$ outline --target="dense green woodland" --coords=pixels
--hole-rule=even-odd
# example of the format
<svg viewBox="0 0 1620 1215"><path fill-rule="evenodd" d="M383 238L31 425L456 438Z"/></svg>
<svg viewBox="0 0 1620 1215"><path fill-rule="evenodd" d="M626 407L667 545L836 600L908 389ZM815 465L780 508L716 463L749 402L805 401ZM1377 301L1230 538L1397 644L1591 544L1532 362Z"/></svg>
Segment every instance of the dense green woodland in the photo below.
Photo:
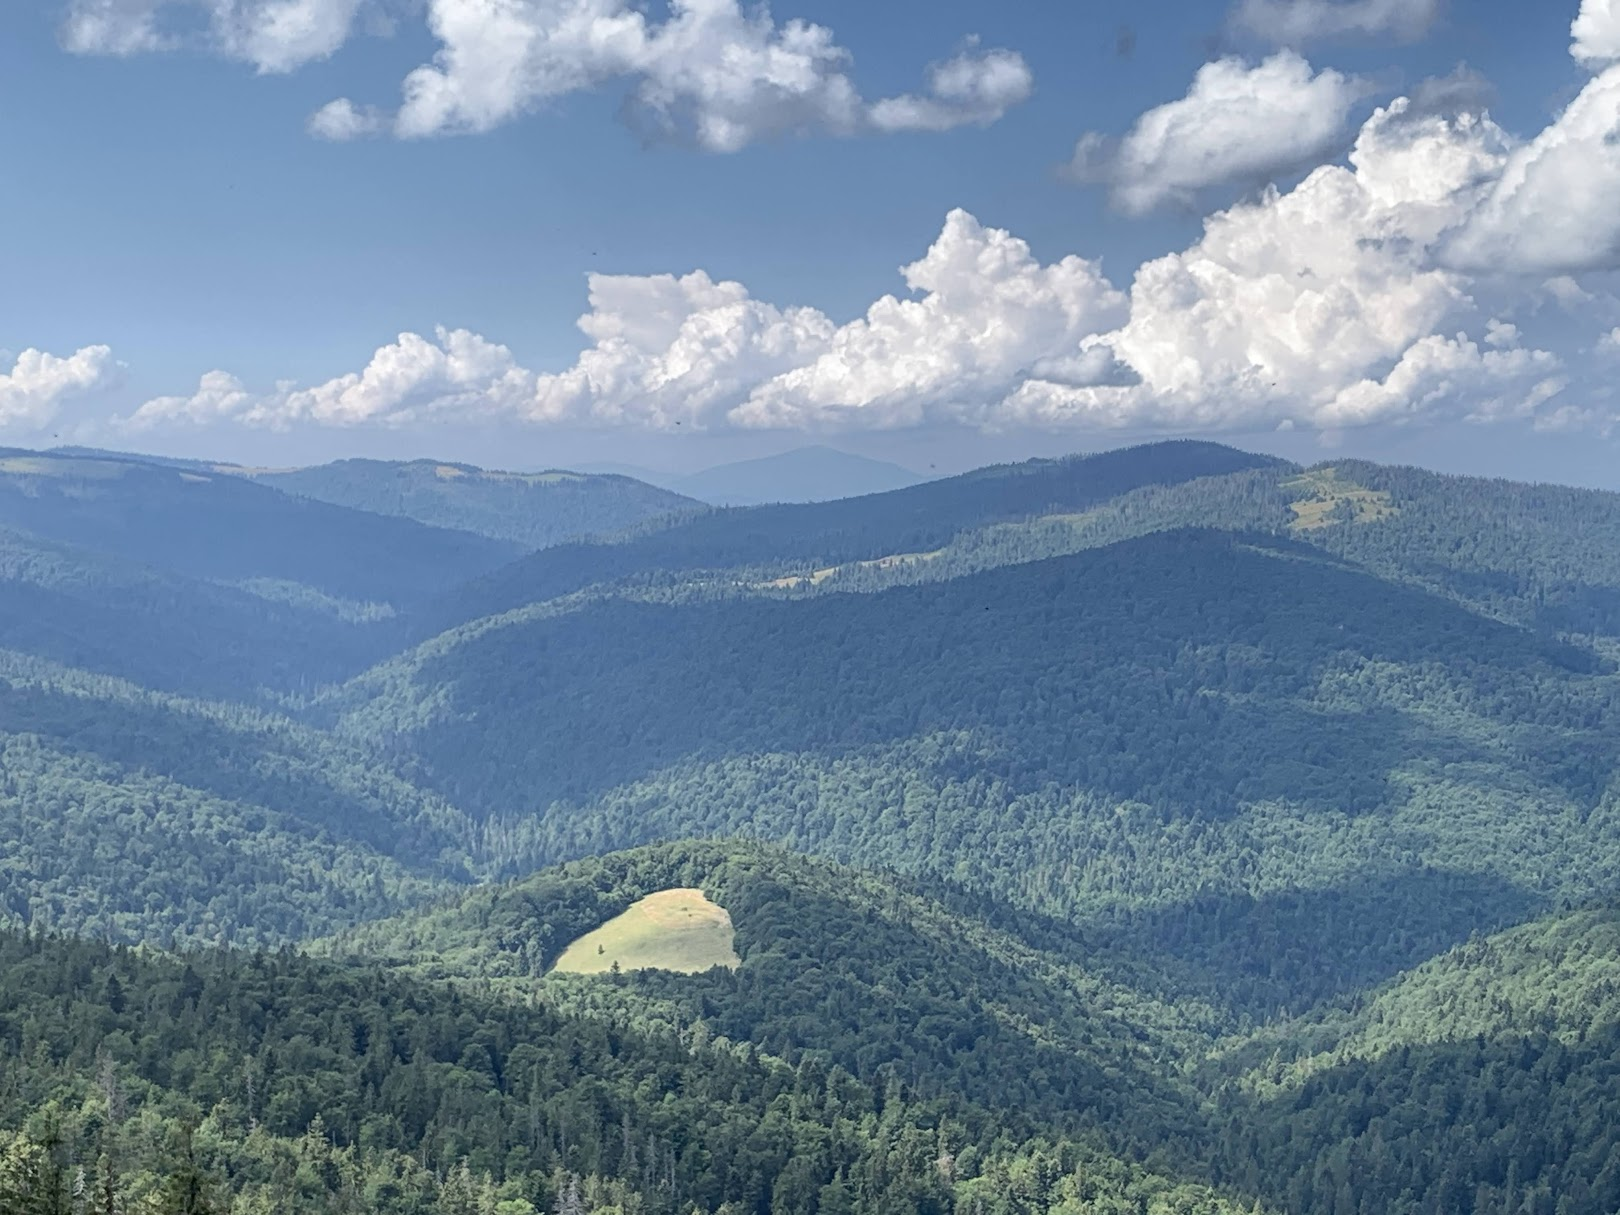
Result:
<svg viewBox="0 0 1620 1215"><path fill-rule="evenodd" d="M488 474L464 466L351 462L284 474L85 452L0 452L0 1215L231 1211L828 1215L1296 1212L1300 1215L1615 1215L1620 1193L1620 496L1345 462L1308 469L1210 444L1178 443L1008 466L838 503L709 511L624 478ZM740 967L697 973L552 974L564 948L653 892L694 885L731 914Z"/></svg>
<svg viewBox="0 0 1620 1215"><path fill-rule="evenodd" d="M1034 1137L1015 1146L988 1112L953 1098L919 1099L895 1082L876 1090L837 1067L789 1066L742 1045L635 1028L618 1019L561 1014L540 1005L462 995L455 988L279 955L215 953L177 960L39 937L0 937L0 1108L22 1131L0 1154L0 1203L17 1213L69 1210L72 1190L89 1196L81 1209L387 1212L522 1215L536 1211L853 1213L1173 1210L1213 1215L1237 1209L1204 1188L1124 1162L1080 1141Z"/></svg>

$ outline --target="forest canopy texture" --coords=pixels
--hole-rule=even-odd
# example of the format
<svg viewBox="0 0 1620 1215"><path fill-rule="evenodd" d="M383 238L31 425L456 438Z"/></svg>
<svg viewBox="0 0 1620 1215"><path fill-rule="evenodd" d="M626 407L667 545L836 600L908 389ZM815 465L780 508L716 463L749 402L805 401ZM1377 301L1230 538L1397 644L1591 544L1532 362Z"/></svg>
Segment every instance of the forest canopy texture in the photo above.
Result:
<svg viewBox="0 0 1620 1215"><path fill-rule="evenodd" d="M88 452L0 452L0 1215L326 1212L359 1215L1248 1215L1615 1215L1620 1187L1620 496L1341 461L1307 468L1213 444L1173 443L1007 466L831 503L713 509L626 478L363 461L277 472ZM730 935L705 943L644 918L626 968L607 955L629 909L682 904ZM603 951L598 967L555 965L583 937Z"/></svg>

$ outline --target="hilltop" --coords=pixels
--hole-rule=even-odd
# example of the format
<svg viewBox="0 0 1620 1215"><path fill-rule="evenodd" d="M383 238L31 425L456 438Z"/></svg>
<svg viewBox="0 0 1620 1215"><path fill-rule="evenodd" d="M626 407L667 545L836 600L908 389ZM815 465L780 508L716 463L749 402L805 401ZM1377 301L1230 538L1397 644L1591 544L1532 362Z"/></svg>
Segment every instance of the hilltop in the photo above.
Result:
<svg viewBox="0 0 1620 1215"><path fill-rule="evenodd" d="M690 475L664 480L664 485L715 506L746 506L776 503L809 503L872 495L911 486L929 479L897 464L855 455L824 446L809 446L771 456L719 465Z"/></svg>
<svg viewBox="0 0 1620 1215"><path fill-rule="evenodd" d="M349 459L315 467L281 470L228 467L227 471L288 493L382 515L404 517L438 527L463 530L530 549L541 549L586 537L619 533L670 515L703 509L700 501L623 476L554 471L523 473L487 470L468 464L426 460L400 462Z"/></svg>

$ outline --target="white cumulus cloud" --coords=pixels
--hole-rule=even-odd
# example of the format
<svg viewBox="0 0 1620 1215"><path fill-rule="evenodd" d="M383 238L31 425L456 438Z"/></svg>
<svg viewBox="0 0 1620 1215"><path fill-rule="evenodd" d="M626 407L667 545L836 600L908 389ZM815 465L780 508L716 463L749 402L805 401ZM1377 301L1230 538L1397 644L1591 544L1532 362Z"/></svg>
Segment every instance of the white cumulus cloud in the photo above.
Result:
<svg viewBox="0 0 1620 1215"><path fill-rule="evenodd" d="M1408 101L1377 112L1362 130L1348 166L1322 166L1294 189L1211 216L1198 245L1145 264L1134 279L1129 322L1102 339L1141 379L1134 387L1085 388L1030 381L1010 403L1015 413L1034 422L1215 427L1291 421L1329 427L1441 411L1502 410L1497 398L1544 394L1556 367L1551 357L1516 350L1481 353L1475 343L1442 333L1441 325L1470 306L1464 277L1432 265L1431 249L1458 216L1469 211L1506 154L1507 136L1477 116L1413 116Z"/></svg>
<svg viewBox="0 0 1620 1215"><path fill-rule="evenodd" d="M909 94L880 101L871 106L870 118L873 125L882 131L911 130L943 131L967 124L987 125L1000 119L1008 110L1028 99L1033 88L1033 74L1021 56L1008 50L995 50L985 53L966 52L946 62L932 66L928 74L928 91L921 95Z"/></svg>
<svg viewBox="0 0 1620 1215"><path fill-rule="evenodd" d="M1286 172L1317 164L1340 149L1352 107L1366 92L1360 81L1330 69L1315 74L1306 59L1285 50L1254 66L1234 57L1221 59L1202 66L1186 96L1143 113L1115 149L1095 133L1081 138L1069 169L1076 179L1108 182L1114 204L1127 214L1140 215L1167 203L1188 204L1206 187L1229 182L1264 182Z"/></svg>
<svg viewBox="0 0 1620 1215"><path fill-rule="evenodd" d="M936 130L992 122L1031 93L1031 75L1023 59L1011 51L970 49L931 70L926 92L873 103L864 100L849 74L852 58L825 27L797 19L778 25L764 8L745 11L738 0L671 0L669 16L660 23L628 0L429 0L428 20L440 48L433 61L412 71L403 83L403 103L390 122L394 133L405 138L488 131L555 98L618 80L631 82L630 117L651 134L692 141L710 151L731 152L767 136L815 131L848 134L863 130ZM380 129L374 111L341 98L315 115L310 129L329 138L346 138Z"/></svg>
<svg viewBox="0 0 1620 1215"><path fill-rule="evenodd" d="M742 283L713 281L707 274L697 272L683 276L591 276L590 311L579 326L593 343L566 372L539 377L531 416L544 420L589 419L664 427L687 423L711 424L744 400L756 385L816 357L831 342L836 326L814 308L781 308L753 299Z"/></svg>
<svg viewBox="0 0 1620 1215"><path fill-rule="evenodd" d="M1445 252L1451 263L1480 272L1496 270L1550 276L1620 268L1620 65L1593 78L1563 113L1541 134L1512 153L1484 204L1469 215L1449 244Z"/></svg>
<svg viewBox="0 0 1620 1215"><path fill-rule="evenodd" d="M307 125L309 133L323 139L344 141L379 133L387 128L388 119L377 110L357 106L345 97L329 103L310 116Z"/></svg>
<svg viewBox="0 0 1620 1215"><path fill-rule="evenodd" d="M253 64L262 73L283 73L334 54L349 38L364 0L71 0L60 32L64 46L75 53L127 55L197 44L224 56Z"/></svg>
<svg viewBox="0 0 1620 1215"><path fill-rule="evenodd" d="M1309 42L1349 37L1391 37L1405 42L1425 35L1440 13L1441 0L1240 0L1233 13L1233 24L1248 33L1283 46L1298 46Z"/></svg>
<svg viewBox="0 0 1620 1215"><path fill-rule="evenodd" d="M1085 357L1085 342L1125 320L1127 299L1104 278L1097 264L1075 256L1042 266L1025 242L1002 230L987 228L960 209L949 214L943 230L924 258L902 269L905 281L917 298L882 297L862 317L838 329L817 357L761 383L731 415L732 422L753 426L902 425L948 417L977 421L1044 362L1066 379L1104 380L1115 375L1111 358Z"/></svg>
<svg viewBox="0 0 1620 1215"><path fill-rule="evenodd" d="M116 378L118 368L108 347L97 345L82 348L70 356L60 357L35 349L27 349L17 356L10 371L0 371L0 430L37 431L53 420L64 400L106 386Z"/></svg>
<svg viewBox="0 0 1620 1215"><path fill-rule="evenodd" d="M1571 29L1572 44L1571 52L1578 61L1595 70L1620 60L1620 0L1584 0Z"/></svg>

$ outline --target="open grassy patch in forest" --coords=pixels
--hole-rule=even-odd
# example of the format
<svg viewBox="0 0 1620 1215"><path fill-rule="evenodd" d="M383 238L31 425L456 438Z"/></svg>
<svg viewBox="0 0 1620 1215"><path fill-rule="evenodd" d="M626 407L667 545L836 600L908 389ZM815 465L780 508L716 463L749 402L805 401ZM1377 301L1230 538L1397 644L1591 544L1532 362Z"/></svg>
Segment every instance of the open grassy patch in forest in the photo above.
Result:
<svg viewBox="0 0 1620 1215"><path fill-rule="evenodd" d="M790 575L756 585L770 589L792 589L804 586L818 586L834 576L847 570L869 569L888 570L924 564L944 556L944 549L925 552L893 554L873 559L815 569L809 575Z"/></svg>
<svg viewBox="0 0 1620 1215"><path fill-rule="evenodd" d="M0 475L48 478L71 478L109 480L123 476L127 467L115 462L41 456L20 456L0 458Z"/></svg>
<svg viewBox="0 0 1620 1215"><path fill-rule="evenodd" d="M1290 504L1295 517L1291 526L1294 531L1314 530L1340 523L1371 523L1392 517L1398 513L1389 493L1370 489L1342 477L1334 467L1312 470L1282 482L1282 489L1300 495Z"/></svg>
<svg viewBox="0 0 1620 1215"><path fill-rule="evenodd" d="M734 950L734 929L728 912L694 888L675 888L648 895L614 919L571 943L553 969L566 973L594 974L610 971L616 962L621 970L659 969L685 973L699 973L715 966L736 967L740 961Z"/></svg>

